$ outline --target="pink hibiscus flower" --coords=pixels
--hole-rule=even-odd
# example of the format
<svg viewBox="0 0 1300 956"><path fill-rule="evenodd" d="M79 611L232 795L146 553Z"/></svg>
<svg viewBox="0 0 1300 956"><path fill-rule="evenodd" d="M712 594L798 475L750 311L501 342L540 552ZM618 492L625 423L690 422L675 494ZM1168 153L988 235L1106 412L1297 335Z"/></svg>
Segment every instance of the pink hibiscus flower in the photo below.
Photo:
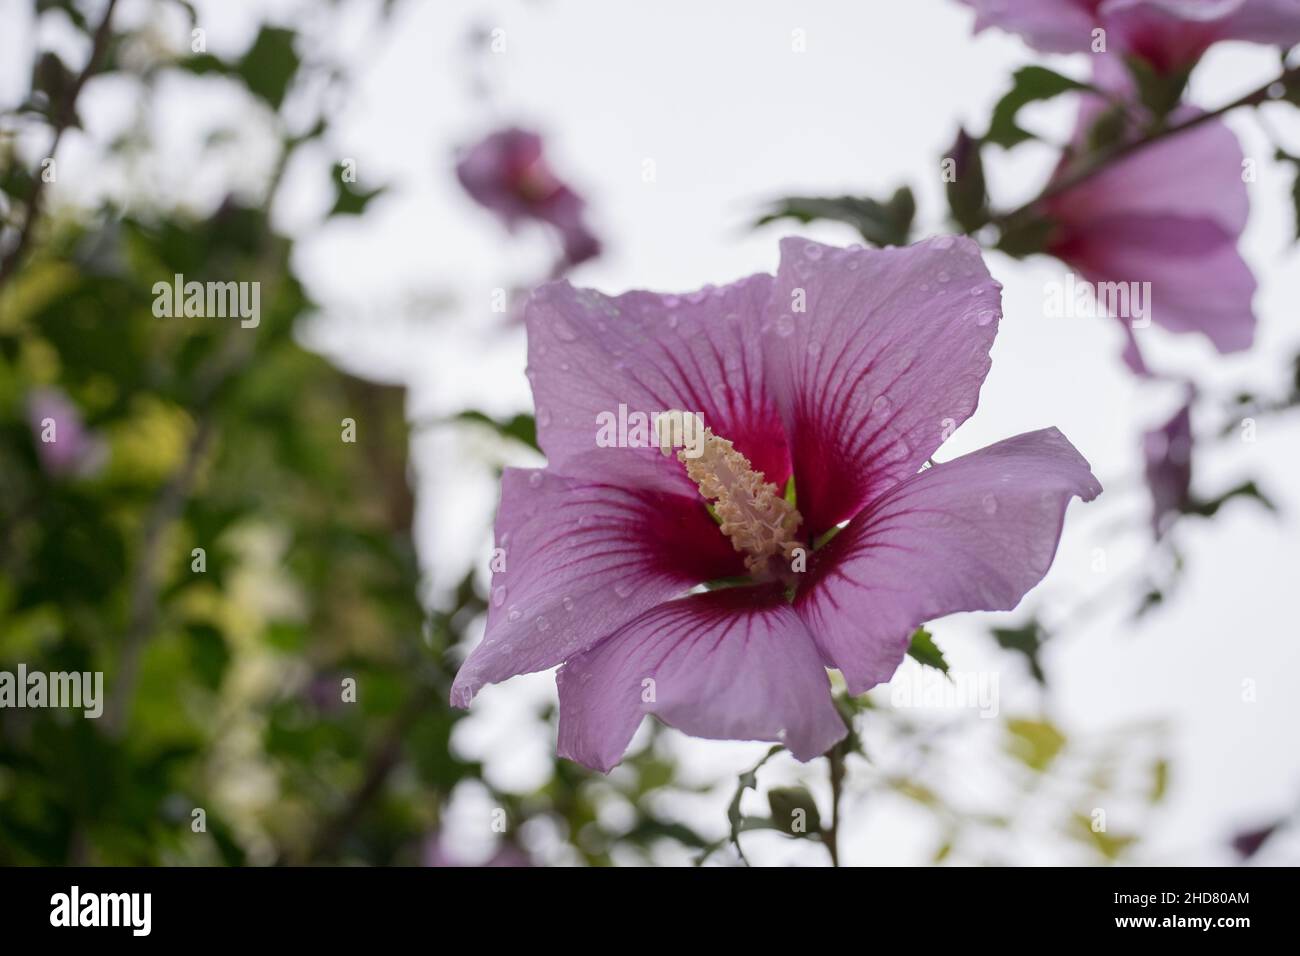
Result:
<svg viewBox="0 0 1300 956"><path fill-rule="evenodd" d="M510 230L521 222L530 220L547 224L557 232L563 248L564 264L573 266L592 258L600 252L600 242L586 224L583 199L553 174L544 157L541 136L514 127L492 133L460 154L456 168L458 179L472 198L498 215Z"/></svg>
<svg viewBox="0 0 1300 956"><path fill-rule="evenodd" d="M1146 368L1132 332L1153 322L1173 332L1199 332L1207 336L1220 353L1249 349L1254 337L1255 319L1251 305L1257 282L1236 248L1249 214L1249 196L1241 174L1244 155L1233 133L1222 122L1212 121L1144 146L1042 204L1042 209L1055 223L1047 251L1066 262L1093 284L1118 283L1128 294L1130 313L1122 316L1129 338L1124 360L1136 371L1145 374ZM1105 106L1098 96L1083 95L1074 141L1080 146ZM1100 60L1093 81L1123 97L1132 93L1124 75ZM1069 177L1075 162L1088 162L1087 155L1063 161L1055 177ZM1186 119L1192 112L1184 107L1173 114L1174 122Z"/></svg>
<svg viewBox="0 0 1300 956"><path fill-rule="evenodd" d="M484 684L561 664L559 753L604 772L617 764L644 714L698 737L781 741L802 761L820 755L845 735L824 668L838 668L854 695L892 677L920 623L957 611L1010 609L1043 577L1053 560L1069 498L1093 499L1101 490L1086 461L1055 428L1023 434L951 461L924 467L945 438L974 412L1000 315L1000 292L971 240L940 237L904 249L840 249L797 238L782 241L779 270L680 297L636 291L612 298L557 281L535 291L525 311L539 439L549 467L506 470L496 527L507 568L494 576L485 636L459 671L450 696L462 708ZM665 456L639 425L657 412L690 411L708 426L675 457ZM734 586L701 591L699 585L726 581ZM615 414L620 441L608 442Z"/></svg>
<svg viewBox="0 0 1300 956"><path fill-rule="evenodd" d="M994 27L1021 35L1030 45L1044 52L1086 52L1093 49L1093 31L1099 27L1106 30L1107 51L1139 57L1162 75L1190 68L1213 43L1224 40L1240 40L1288 48L1300 41L1300 0L961 0L976 11L976 31Z"/></svg>

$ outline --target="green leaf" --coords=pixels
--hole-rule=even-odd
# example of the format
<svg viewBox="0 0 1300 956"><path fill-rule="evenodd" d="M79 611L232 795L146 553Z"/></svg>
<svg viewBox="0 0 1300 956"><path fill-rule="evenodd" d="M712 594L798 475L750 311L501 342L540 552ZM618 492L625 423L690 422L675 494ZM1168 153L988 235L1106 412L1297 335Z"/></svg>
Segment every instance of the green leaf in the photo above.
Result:
<svg viewBox="0 0 1300 956"><path fill-rule="evenodd" d="M1189 69L1168 73L1157 72L1149 63L1139 57L1126 57L1126 63L1137 87L1139 100L1153 115L1159 123L1181 102L1190 74Z"/></svg>
<svg viewBox="0 0 1300 956"><path fill-rule="evenodd" d="M932 634L922 627L913 634L907 653L921 664L935 668L947 675L949 666L941 650L934 641Z"/></svg>
<svg viewBox="0 0 1300 956"><path fill-rule="evenodd" d="M336 193L335 202L328 216L345 215L361 215L371 201L383 193L387 188L382 186L372 190L357 189L355 185L344 178L344 168L342 164L335 164L333 175Z"/></svg>
<svg viewBox="0 0 1300 956"><path fill-rule="evenodd" d="M1295 173L1291 191L1292 202L1294 217L1296 241L1300 241L1300 156L1293 155L1279 148L1275 154L1275 158L1279 161L1292 163Z"/></svg>
<svg viewBox="0 0 1300 956"><path fill-rule="evenodd" d="M1105 109L1094 121L1087 132L1087 147L1090 152L1099 152L1113 148L1121 142L1128 127L1128 115L1124 107L1117 105Z"/></svg>
<svg viewBox="0 0 1300 956"><path fill-rule="evenodd" d="M1046 680L1039 656L1042 645L1049 636L1036 619L1019 628L994 628L991 633L998 645L1004 649L1019 653L1025 656L1032 675L1038 683L1045 684Z"/></svg>
<svg viewBox="0 0 1300 956"><path fill-rule="evenodd" d="M1048 218L1032 215L1021 218L1016 218L1004 225L996 246L999 251L1016 258L1022 258L1045 251L1049 243L1054 225Z"/></svg>
<svg viewBox="0 0 1300 956"><path fill-rule="evenodd" d="M299 67L301 61L294 49L294 31L283 28L264 26L237 66L236 71L250 91L264 100L274 109L278 110Z"/></svg>
<svg viewBox="0 0 1300 956"><path fill-rule="evenodd" d="M1008 148L1036 137L1019 126L1017 120L1020 109L1033 102L1050 100L1066 92L1090 90L1090 86L1041 66L1029 66L1016 71L1013 77L1013 86L996 105L984 140Z"/></svg>
<svg viewBox="0 0 1300 956"><path fill-rule="evenodd" d="M952 217L965 233L972 233L989 221L988 197L981 153L982 142L973 138L963 129L959 129L957 139L950 150L947 158L953 161L952 178L946 184L946 193Z"/></svg>
<svg viewBox="0 0 1300 956"><path fill-rule="evenodd" d="M1167 759L1161 758L1154 762L1151 769L1152 777L1152 782L1148 800L1153 804L1161 802L1167 794L1169 777L1169 763Z"/></svg>
<svg viewBox="0 0 1300 956"><path fill-rule="evenodd" d="M507 420L496 420L481 412L474 410L467 410L455 416L456 420L481 424L487 426L502 436L522 443L540 452L536 434L536 426L534 416L524 413L518 414Z"/></svg>
<svg viewBox="0 0 1300 956"><path fill-rule="evenodd" d="M1246 498L1255 500L1270 511L1277 512L1277 507L1257 486L1253 480L1249 480L1209 500L1191 502L1183 508L1183 513L1208 517L1212 517L1229 501L1235 498Z"/></svg>
<svg viewBox="0 0 1300 956"><path fill-rule="evenodd" d="M884 203L869 198L841 197L787 197L773 203L772 208L754 224L758 226L789 217L803 223L819 220L828 220L846 223L854 227L866 241L878 246L901 245L907 244L916 210L915 200L910 188L901 187Z"/></svg>
<svg viewBox="0 0 1300 956"><path fill-rule="evenodd" d="M806 838L818 834L821 829L821 821L816 803L810 792L802 786L772 788L769 792L768 799L772 822L775 828L794 837Z"/></svg>
<svg viewBox="0 0 1300 956"><path fill-rule="evenodd" d="M1112 834L1094 829L1091 818L1087 815L1077 813L1072 815L1074 826L1071 831L1076 837L1089 844L1108 860L1113 862L1138 840L1135 836L1127 834Z"/></svg>
<svg viewBox="0 0 1300 956"><path fill-rule="evenodd" d="M1066 736L1048 720L1012 719L1007 722L1008 739L1006 743L1007 750L1031 768L1041 773L1052 763L1065 746Z"/></svg>

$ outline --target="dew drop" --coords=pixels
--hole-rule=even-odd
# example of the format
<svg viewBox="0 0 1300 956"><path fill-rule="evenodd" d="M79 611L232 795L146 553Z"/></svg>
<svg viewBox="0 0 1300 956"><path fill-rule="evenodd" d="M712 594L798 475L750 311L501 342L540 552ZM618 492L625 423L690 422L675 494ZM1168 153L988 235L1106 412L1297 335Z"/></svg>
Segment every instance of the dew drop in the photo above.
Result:
<svg viewBox="0 0 1300 956"><path fill-rule="evenodd" d="M562 599L562 605L565 611L572 612L574 608L574 601L571 596L565 595Z"/></svg>
<svg viewBox="0 0 1300 956"><path fill-rule="evenodd" d="M507 596L507 589L503 586L497 586L492 593L492 602L494 606L499 607L503 605Z"/></svg>
<svg viewBox="0 0 1300 956"><path fill-rule="evenodd" d="M814 358L819 357L822 351L822 348L820 344L815 342L809 344L807 347L808 354Z"/></svg>
<svg viewBox="0 0 1300 956"><path fill-rule="evenodd" d="M983 510L990 516L996 514L998 507L998 503L996 497L990 493L983 496L982 503Z"/></svg>
<svg viewBox="0 0 1300 956"><path fill-rule="evenodd" d="M553 326L554 331L557 337L564 341L569 342L577 341L577 333L566 323L562 321L556 321Z"/></svg>
<svg viewBox="0 0 1300 956"><path fill-rule="evenodd" d="M874 413L879 414L887 414L890 410L892 406L892 402L886 395L880 395L873 400L871 408Z"/></svg>
<svg viewBox="0 0 1300 956"><path fill-rule="evenodd" d="M781 315L776 321L774 326L776 334L783 338L789 337L794 331L794 323L793 318L789 315Z"/></svg>
<svg viewBox="0 0 1300 956"><path fill-rule="evenodd" d="M519 620L522 616L522 612L517 607L512 605L507 614L508 621L515 622Z"/></svg>
<svg viewBox="0 0 1300 956"><path fill-rule="evenodd" d="M819 260L823 254L823 249L820 245L813 243L806 243L803 248L803 253L807 259L814 261Z"/></svg>
<svg viewBox="0 0 1300 956"><path fill-rule="evenodd" d="M536 629L540 632L544 632L548 630L550 626L549 620L543 616L538 616L535 620Z"/></svg>
<svg viewBox="0 0 1300 956"><path fill-rule="evenodd" d="M945 271L938 272L937 278L940 283L946 283L950 281L950 277L949 273Z"/></svg>
<svg viewBox="0 0 1300 956"><path fill-rule="evenodd" d="M537 423L542 427L546 427L550 425L552 418L550 411L544 408L537 411Z"/></svg>
<svg viewBox="0 0 1300 956"><path fill-rule="evenodd" d="M543 481L543 477L541 471L535 471L528 477L529 485L533 487L537 487L541 485Z"/></svg>
<svg viewBox="0 0 1300 956"><path fill-rule="evenodd" d="M679 323L678 315L674 313L670 313L667 318L667 325L671 328L676 329Z"/></svg>
<svg viewBox="0 0 1300 956"><path fill-rule="evenodd" d="M633 588L631 584L623 581L619 581L613 586L614 593L620 598L627 598L632 592Z"/></svg>
<svg viewBox="0 0 1300 956"><path fill-rule="evenodd" d="M953 246L953 239L949 236L940 236L935 238L933 244L936 249L943 250L947 250Z"/></svg>
<svg viewBox="0 0 1300 956"><path fill-rule="evenodd" d="M984 327L989 325L996 317L996 312L990 309L986 309L978 312L975 317L975 321L978 326Z"/></svg>

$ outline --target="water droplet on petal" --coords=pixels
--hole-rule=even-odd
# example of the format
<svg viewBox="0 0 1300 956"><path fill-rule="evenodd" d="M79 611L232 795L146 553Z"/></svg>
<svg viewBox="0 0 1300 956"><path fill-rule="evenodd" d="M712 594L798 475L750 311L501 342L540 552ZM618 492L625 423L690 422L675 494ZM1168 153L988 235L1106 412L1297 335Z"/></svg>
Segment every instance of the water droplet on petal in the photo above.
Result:
<svg viewBox="0 0 1300 956"><path fill-rule="evenodd" d="M997 313L994 310L986 309L977 313L975 317L975 321L977 325L982 327L987 326L996 318Z"/></svg>
<svg viewBox="0 0 1300 956"><path fill-rule="evenodd" d="M777 335L784 338L789 337L794 331L794 321L791 315L782 315L776 320L774 328Z"/></svg>
<svg viewBox="0 0 1300 956"><path fill-rule="evenodd" d="M675 329L679 323L679 319L678 315L674 313L670 313L667 318L667 323L669 327Z"/></svg>
<svg viewBox="0 0 1300 956"><path fill-rule="evenodd" d="M550 626L549 621L543 616L538 616L535 620L536 629L540 632L544 632L548 630Z"/></svg>
<svg viewBox="0 0 1300 956"><path fill-rule="evenodd" d="M938 272L937 278L940 283L945 283L949 282L951 277L949 273L945 271Z"/></svg>
<svg viewBox="0 0 1300 956"><path fill-rule="evenodd" d="M983 510L990 516L996 514L998 507L998 503L996 497L990 493L983 496L982 503Z"/></svg>
<svg viewBox="0 0 1300 956"><path fill-rule="evenodd" d="M541 471L534 471L529 477L528 482L531 487L537 487L541 485L543 481L543 477Z"/></svg>
<svg viewBox="0 0 1300 956"><path fill-rule="evenodd" d="M494 606L499 607L503 605L507 596L507 589L503 586L497 586L492 593L492 602Z"/></svg>
<svg viewBox="0 0 1300 956"><path fill-rule="evenodd" d="M821 344L813 342L809 344L807 347L808 354L814 358L816 358L820 356L822 349Z"/></svg>
<svg viewBox="0 0 1300 956"><path fill-rule="evenodd" d="M522 612L517 607L512 605L507 614L508 621L515 622L519 620L522 616Z"/></svg>
<svg viewBox="0 0 1300 956"><path fill-rule="evenodd" d="M823 253L823 249L820 245L813 243L806 243L803 248L803 253L807 259L815 261L821 258Z"/></svg>
<svg viewBox="0 0 1300 956"><path fill-rule="evenodd" d="M542 408L537 410L537 422L542 427L547 427L551 423L552 417L550 411L547 409Z"/></svg>
<svg viewBox="0 0 1300 956"><path fill-rule="evenodd" d="M946 250L952 247L954 240L949 236L940 236L935 238L933 243L934 247L940 250Z"/></svg>
<svg viewBox="0 0 1300 956"><path fill-rule="evenodd" d="M574 608L574 601L571 596L565 595L562 599L562 604L565 610L569 612L572 612Z"/></svg>
<svg viewBox="0 0 1300 956"><path fill-rule="evenodd" d="M557 337L566 342L571 342L577 340L577 334L567 323L557 320L553 326L554 331Z"/></svg>
<svg viewBox="0 0 1300 956"><path fill-rule="evenodd" d="M663 303L668 309L676 308L680 303L680 298L675 295L668 295L663 298Z"/></svg>
<svg viewBox="0 0 1300 956"><path fill-rule="evenodd" d="M633 589L632 585L624 581L620 581L614 584L613 589L616 595L621 598L626 598L632 593Z"/></svg>
<svg viewBox="0 0 1300 956"><path fill-rule="evenodd" d="M873 400L871 408L873 413L884 415L888 413L892 407L892 402L886 395L880 395Z"/></svg>

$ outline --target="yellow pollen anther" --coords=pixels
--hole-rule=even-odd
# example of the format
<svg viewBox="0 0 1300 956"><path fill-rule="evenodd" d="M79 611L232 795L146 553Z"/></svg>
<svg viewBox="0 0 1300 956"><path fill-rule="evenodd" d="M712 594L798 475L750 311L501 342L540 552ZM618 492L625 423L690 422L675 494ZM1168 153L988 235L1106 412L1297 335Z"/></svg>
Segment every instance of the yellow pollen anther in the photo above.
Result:
<svg viewBox="0 0 1300 956"><path fill-rule="evenodd" d="M700 422L701 441L678 452L677 457L704 497L714 503L714 511L720 521L721 530L731 541L736 550L744 554L746 567L757 578L772 577L771 560L779 557L789 563L794 549L804 546L795 535L803 519L797 509L786 500L774 484L766 481L763 473L755 470L743 454L735 449L732 442L714 434Z"/></svg>

